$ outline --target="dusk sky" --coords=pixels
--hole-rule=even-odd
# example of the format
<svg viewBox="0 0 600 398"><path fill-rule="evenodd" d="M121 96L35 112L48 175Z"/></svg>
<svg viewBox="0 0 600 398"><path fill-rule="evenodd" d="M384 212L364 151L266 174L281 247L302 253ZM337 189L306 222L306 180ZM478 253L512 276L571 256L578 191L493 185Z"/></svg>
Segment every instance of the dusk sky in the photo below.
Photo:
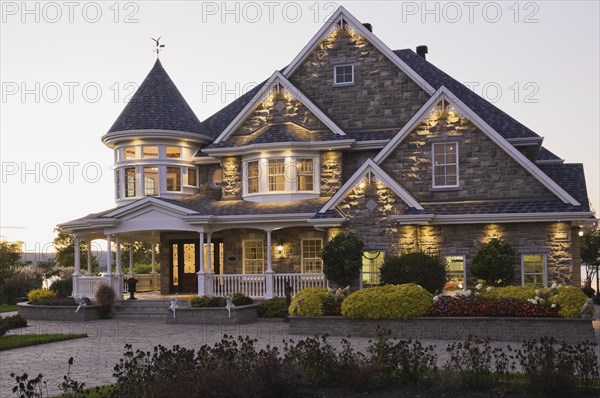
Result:
<svg viewBox="0 0 600 398"><path fill-rule="evenodd" d="M47 250L51 244L56 224L114 207L113 152L100 141L155 62L151 37L159 37L166 46L160 56L161 62L201 121L290 63L340 4L361 21L373 24L375 34L392 50L428 45L428 60L546 139L543 145L569 163L584 163L588 190L593 209L600 210L600 128L599 121L600 65L599 1L495 2L348 1L328 2L200 2L192 1L76 2L1 2L0 55L0 74L2 97L0 105L0 151L2 170L0 233L3 239L25 241L24 251Z"/></svg>

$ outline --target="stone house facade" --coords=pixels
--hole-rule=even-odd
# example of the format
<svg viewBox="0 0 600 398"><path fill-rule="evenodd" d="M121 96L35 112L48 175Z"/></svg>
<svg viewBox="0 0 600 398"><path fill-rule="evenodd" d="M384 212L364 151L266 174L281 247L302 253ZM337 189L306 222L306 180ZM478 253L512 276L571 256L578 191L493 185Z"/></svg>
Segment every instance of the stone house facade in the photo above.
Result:
<svg viewBox="0 0 600 398"><path fill-rule="evenodd" d="M272 297L283 293L283 283L293 282L295 289L325 284L320 253L327 241L341 231L356 233L365 243L361 285L377 283L377 269L386 257L408 251L421 250L445 256L450 272L449 289L467 288L469 263L480 246L495 237L507 240L516 250L515 265L521 284L547 285L555 280L575 284L580 283L579 233L583 225L596 221L589 207L582 164L568 164L542 146L544 139L428 62L425 49L392 51L342 6L287 67L201 123L158 61L102 141L116 152L116 207L59 225L59 230L75 234L75 240L105 239L119 251L121 242L143 240L158 244L161 267L161 289L163 293L185 292L224 295L239 291L256 296ZM107 274L118 279L122 273L118 254L115 265L108 255ZM87 288L91 276L83 276L76 258L75 287Z"/></svg>

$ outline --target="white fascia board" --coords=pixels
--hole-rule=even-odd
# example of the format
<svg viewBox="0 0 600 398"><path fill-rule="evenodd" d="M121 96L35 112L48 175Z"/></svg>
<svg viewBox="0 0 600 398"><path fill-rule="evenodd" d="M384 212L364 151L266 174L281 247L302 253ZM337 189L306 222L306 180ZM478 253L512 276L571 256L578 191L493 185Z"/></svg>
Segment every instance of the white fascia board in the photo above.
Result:
<svg viewBox="0 0 600 398"><path fill-rule="evenodd" d="M87 231L91 229L97 228L112 227L119 225L121 221L113 218L107 219L102 218L96 219L89 218L91 219L76 220L64 223L57 225L57 229L61 232L66 233L76 233L79 231Z"/></svg>
<svg viewBox="0 0 600 398"><path fill-rule="evenodd" d="M416 126L419 123L426 118L431 108L436 105L443 98L457 108L458 112L468 119L480 130L548 189L564 202L576 206L580 206L580 203L549 177L504 138L450 91L445 86L441 86L436 92L407 123L398 133L377 155L374 160L377 164L381 164L389 155L406 137Z"/></svg>
<svg viewBox="0 0 600 398"><path fill-rule="evenodd" d="M476 214L444 215L429 215L429 221L425 224L432 225L469 224L502 223L533 222L593 222L596 220L592 212L551 212L547 213L524 213ZM405 215L390 216L390 220L403 224L416 224L419 220L415 218L420 216Z"/></svg>
<svg viewBox="0 0 600 398"><path fill-rule="evenodd" d="M343 18L352 25L353 29L365 38L402 71L406 74L425 91L430 95L436 92L434 88L403 61L375 35L371 32L356 18L341 5L332 15L328 20L296 57L292 61L284 71L282 75L289 77L301 64L306 58L329 33L331 28L335 26L340 18Z"/></svg>
<svg viewBox="0 0 600 398"><path fill-rule="evenodd" d="M369 172L372 173L388 187L392 189L408 206L415 208L419 210L423 210L423 208L415 198L405 189L401 186L375 163L372 159L367 159L367 160L334 195L329 200L319 211L319 213L324 213L333 208L340 202L359 181L362 178Z"/></svg>
<svg viewBox="0 0 600 398"><path fill-rule="evenodd" d="M118 218L147 207L156 207L170 210L181 215L193 214L195 212L193 210L151 197L146 197L142 199L120 207L114 211L105 215L105 217L113 217Z"/></svg>
<svg viewBox="0 0 600 398"><path fill-rule="evenodd" d="M382 149L391 140L389 139L386 139L382 140L378 140L360 141L356 141L353 146L352 148L356 150Z"/></svg>
<svg viewBox="0 0 600 398"><path fill-rule="evenodd" d="M212 142L212 138L203 134L177 131L171 130L161 130L154 129L150 130L127 130L108 133L101 137L101 141L110 148L120 141L128 141L134 139L145 138L157 138L179 140L187 140L199 143L205 143Z"/></svg>
<svg viewBox="0 0 600 398"><path fill-rule="evenodd" d="M252 144L247 146L243 146L222 148L211 148L202 150L206 153L215 156L244 155L267 150L323 150L346 149L350 149L355 142L354 138L345 140L326 141L304 142L269 143L259 144Z"/></svg>
<svg viewBox="0 0 600 398"><path fill-rule="evenodd" d="M290 95L298 100L304 105L322 122L335 134L343 136L346 135L339 126L338 126L326 115L309 99L284 76L279 71L275 71L273 74L248 103L217 138L213 143L218 143L228 138L243 122L250 114L264 99L268 94L271 88L278 83L284 87Z"/></svg>

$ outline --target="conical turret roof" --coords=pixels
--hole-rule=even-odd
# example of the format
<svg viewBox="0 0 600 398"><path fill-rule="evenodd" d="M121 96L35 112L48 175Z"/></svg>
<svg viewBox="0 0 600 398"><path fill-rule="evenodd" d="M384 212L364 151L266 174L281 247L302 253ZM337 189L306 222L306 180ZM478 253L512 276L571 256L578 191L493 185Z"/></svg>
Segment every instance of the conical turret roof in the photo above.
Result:
<svg viewBox="0 0 600 398"><path fill-rule="evenodd" d="M169 76L158 59L152 69L107 133L131 130L168 130L204 134L203 126Z"/></svg>

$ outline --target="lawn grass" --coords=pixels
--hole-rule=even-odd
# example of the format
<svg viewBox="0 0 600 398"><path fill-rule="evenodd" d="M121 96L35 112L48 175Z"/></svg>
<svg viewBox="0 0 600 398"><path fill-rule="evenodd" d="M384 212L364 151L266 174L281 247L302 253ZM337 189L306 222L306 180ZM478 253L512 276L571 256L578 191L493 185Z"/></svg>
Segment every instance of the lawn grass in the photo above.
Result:
<svg viewBox="0 0 600 398"><path fill-rule="evenodd" d="M17 305L0 304L0 313L8 312L12 312L17 311Z"/></svg>
<svg viewBox="0 0 600 398"><path fill-rule="evenodd" d="M0 351L2 351L24 347L43 344L87 337L87 334L22 334L20 335L12 335L0 337Z"/></svg>

